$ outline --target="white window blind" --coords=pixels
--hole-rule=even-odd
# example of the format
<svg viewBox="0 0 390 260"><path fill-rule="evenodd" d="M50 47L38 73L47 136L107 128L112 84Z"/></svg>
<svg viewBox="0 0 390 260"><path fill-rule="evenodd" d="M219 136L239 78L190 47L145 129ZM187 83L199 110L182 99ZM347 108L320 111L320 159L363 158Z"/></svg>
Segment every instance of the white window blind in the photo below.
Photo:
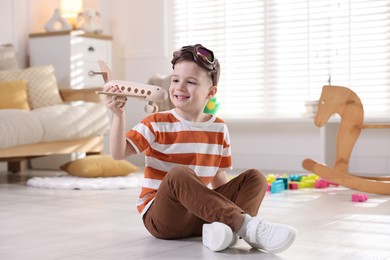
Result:
<svg viewBox="0 0 390 260"><path fill-rule="evenodd" d="M194 1L186 0L172 0L172 21L174 49L190 44L201 43L214 51L221 64L221 77L217 97L221 104L219 114L229 118L300 117L305 111L305 102L319 98L322 86L328 84L346 86L354 90L361 98L367 114L382 114L390 112L390 0L352 0L348 1L316 0L265 0L200 0Z"/></svg>

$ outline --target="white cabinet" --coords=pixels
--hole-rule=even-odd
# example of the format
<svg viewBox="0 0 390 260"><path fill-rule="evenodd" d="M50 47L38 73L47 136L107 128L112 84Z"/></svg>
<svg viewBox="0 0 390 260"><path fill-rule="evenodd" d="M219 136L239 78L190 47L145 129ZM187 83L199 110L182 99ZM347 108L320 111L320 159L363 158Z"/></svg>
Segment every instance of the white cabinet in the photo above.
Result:
<svg viewBox="0 0 390 260"><path fill-rule="evenodd" d="M112 37L107 35L89 34L82 31L64 31L60 32L34 33L29 35L29 46L30 62L29 66L50 65L54 65L57 82L60 89L79 89L95 87L102 87L104 83L102 76L98 75L93 76L89 75L89 71L100 71L97 60L102 59L110 68L112 63ZM67 162L85 156L82 154L72 154L68 155L60 155L37 158L31 160L31 167L34 169L49 169L58 170L59 166Z"/></svg>
<svg viewBox="0 0 390 260"><path fill-rule="evenodd" d="M91 71L99 71L97 60L102 59L110 68L112 63L112 37L108 35L93 34L85 33L81 31L61 31L63 32L34 33L29 35L30 66L47 65L51 63L54 67L59 88L81 89L85 88L102 86L104 83L102 78L99 74L94 76L89 73Z"/></svg>

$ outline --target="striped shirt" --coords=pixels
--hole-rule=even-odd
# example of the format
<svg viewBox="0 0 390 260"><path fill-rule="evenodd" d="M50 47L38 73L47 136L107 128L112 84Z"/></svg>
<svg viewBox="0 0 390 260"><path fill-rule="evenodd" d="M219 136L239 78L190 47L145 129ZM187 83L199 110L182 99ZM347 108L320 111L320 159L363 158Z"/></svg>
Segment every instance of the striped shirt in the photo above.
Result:
<svg viewBox="0 0 390 260"><path fill-rule="evenodd" d="M179 116L174 110L170 110L163 112L153 114L147 117L128 132L126 134L127 141L133 146L138 153L145 151L145 169L141 192L137 204L137 208L141 215L145 213L154 198L164 176L175 166L186 166L192 169L203 182L206 185L210 184L218 170L232 169L232 164L229 133L226 124L220 119L214 116L208 121L199 123L188 121Z"/></svg>

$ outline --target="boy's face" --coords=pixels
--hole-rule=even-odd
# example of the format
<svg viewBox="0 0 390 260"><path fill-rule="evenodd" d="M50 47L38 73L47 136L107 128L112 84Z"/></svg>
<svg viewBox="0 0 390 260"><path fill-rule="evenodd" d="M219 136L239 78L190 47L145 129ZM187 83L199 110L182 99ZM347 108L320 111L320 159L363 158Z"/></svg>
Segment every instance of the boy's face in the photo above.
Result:
<svg viewBox="0 0 390 260"><path fill-rule="evenodd" d="M169 89L170 99L177 109L179 109L185 113L203 113L203 110L208 100L215 95L216 89L206 71L206 70L198 66L195 62L189 61L182 61L177 63L176 63L173 71L171 84Z"/></svg>

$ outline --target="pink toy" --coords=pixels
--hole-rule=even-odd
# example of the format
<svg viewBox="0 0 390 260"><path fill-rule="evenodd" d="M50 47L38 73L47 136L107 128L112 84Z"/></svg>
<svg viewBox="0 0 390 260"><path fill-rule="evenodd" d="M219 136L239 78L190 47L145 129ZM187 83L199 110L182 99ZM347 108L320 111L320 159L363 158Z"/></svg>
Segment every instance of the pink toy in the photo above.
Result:
<svg viewBox="0 0 390 260"><path fill-rule="evenodd" d="M329 182L323 179L317 179L314 186L316 188L325 188L329 187Z"/></svg>
<svg viewBox="0 0 390 260"><path fill-rule="evenodd" d="M338 187L340 185L338 183L332 182L327 180L328 186L330 186L330 185Z"/></svg>
<svg viewBox="0 0 390 260"><path fill-rule="evenodd" d="M149 113L153 113L158 111L158 107L155 102L162 102L168 98L168 93L161 87L145 84L136 83L127 81L118 80L114 80L114 77L111 71L108 67L102 60L97 60L102 72L91 72L92 75L98 74L102 74L106 86L118 86L121 92L111 92L97 91L98 94L103 94L112 98L116 100L120 101L120 107L124 107L127 97L132 97L147 101L148 103L145 107L145 112Z"/></svg>
<svg viewBox="0 0 390 260"><path fill-rule="evenodd" d="M298 183L294 182L290 182L289 185L289 189L291 190L295 190L299 188L298 185Z"/></svg>
<svg viewBox="0 0 390 260"><path fill-rule="evenodd" d="M368 197L366 194L352 194L352 201L355 202L363 202L367 201Z"/></svg>

